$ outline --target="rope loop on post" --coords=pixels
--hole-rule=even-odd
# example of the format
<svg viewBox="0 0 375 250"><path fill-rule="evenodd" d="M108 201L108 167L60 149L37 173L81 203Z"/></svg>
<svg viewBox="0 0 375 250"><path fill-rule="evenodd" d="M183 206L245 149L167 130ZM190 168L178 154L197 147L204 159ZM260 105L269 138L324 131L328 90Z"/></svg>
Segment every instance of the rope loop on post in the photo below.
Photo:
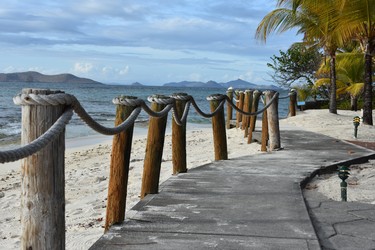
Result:
<svg viewBox="0 0 375 250"><path fill-rule="evenodd" d="M37 95L32 93L28 94L20 94L16 96L13 98L13 102L17 105L38 105L45 106L54 105L52 106L61 105L70 105L78 100L72 95L61 92L61 93L52 94L46 95Z"/></svg>
<svg viewBox="0 0 375 250"><path fill-rule="evenodd" d="M154 102L158 104L162 104L166 105L175 103L174 102L174 99L167 96L161 95L152 95L147 98L147 100L150 102Z"/></svg>
<svg viewBox="0 0 375 250"><path fill-rule="evenodd" d="M189 112L192 96L191 96L186 93L175 93L170 96L170 97L176 100L181 101L186 101L183 113L180 120L179 116L180 117L177 110L176 103L174 103L174 105L172 109L172 115L174 120L178 126L182 126L186 123L188 114Z"/></svg>
<svg viewBox="0 0 375 250"><path fill-rule="evenodd" d="M192 98L192 96L191 96L186 93L175 93L170 96L170 97L176 100L183 101L190 101Z"/></svg>
<svg viewBox="0 0 375 250"><path fill-rule="evenodd" d="M136 98L138 97L130 96L120 96L118 97L117 97L112 100L113 104L118 105L123 105L131 107L140 107L144 101L141 99Z"/></svg>
<svg viewBox="0 0 375 250"><path fill-rule="evenodd" d="M211 101L221 101L226 99L226 95L218 94L213 94L211 95L207 97L206 96L206 100Z"/></svg>
<svg viewBox="0 0 375 250"><path fill-rule="evenodd" d="M289 93L285 96L281 97L278 98L281 99L286 99L290 97L292 95L293 95L298 91L295 89L291 89Z"/></svg>
<svg viewBox="0 0 375 250"><path fill-rule="evenodd" d="M227 102L238 112L239 112L244 115L249 116L254 116L259 114L266 110L278 97L279 93L277 92L276 92L272 99L271 99L269 103L260 110L256 112L250 113L252 112L245 112L237 107L226 95L226 98Z"/></svg>
<svg viewBox="0 0 375 250"><path fill-rule="evenodd" d="M160 95L152 95L147 98L149 102L153 102L166 105L166 107L162 110L160 112L156 112L149 108L145 102L142 103L142 107L146 113L150 115L151 116L160 118L166 116L171 109L173 108L175 100L172 98L166 96Z"/></svg>
<svg viewBox="0 0 375 250"><path fill-rule="evenodd" d="M201 110L195 101L193 97L191 100L191 103L199 115L200 115L205 118L210 118L216 115L220 110L223 106L227 97L226 95L216 94L215 95L211 95L206 98L207 100L211 101L215 100L219 100L220 102L219 106L217 108L214 112L210 113L206 113Z"/></svg>

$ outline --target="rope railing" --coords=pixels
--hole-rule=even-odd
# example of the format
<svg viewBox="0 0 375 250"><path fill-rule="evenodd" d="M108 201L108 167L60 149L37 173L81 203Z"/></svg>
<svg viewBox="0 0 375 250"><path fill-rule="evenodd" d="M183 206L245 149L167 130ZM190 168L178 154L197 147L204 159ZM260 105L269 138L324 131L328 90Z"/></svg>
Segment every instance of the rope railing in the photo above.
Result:
<svg viewBox="0 0 375 250"><path fill-rule="evenodd" d="M216 115L218 111L223 105L224 101L221 101L220 105L214 112L208 113L204 113L199 107L192 96L183 97L175 96L168 99L163 99L152 96L148 97L148 101L155 102L168 105L161 111L157 112L150 109L142 99L136 99L120 97L114 98L112 102L116 105L123 105L136 107L125 121L116 127L105 127L94 120L85 110L75 96L69 94L61 93L46 95L38 95L30 93L31 94L20 94L14 97L13 100L16 105L37 105L46 106L50 105L54 106L59 105L64 105L71 107L56 122L53 126L37 139L28 145L15 149L4 151L0 151L0 163L16 161L31 155L40 150L56 138L64 129L66 124L68 124L74 111L88 126L97 132L106 135L114 135L126 130L128 128L133 124L139 115L142 109L148 114L153 117L163 117L167 115L171 109L174 114L178 114L175 105L175 99L183 100L184 99L189 101L185 104L185 109L181 119L178 118L178 115L173 115L173 118L180 127L187 119L190 103L194 107L199 115L206 118L210 118ZM210 99L217 99L224 100L223 96L221 95Z"/></svg>
<svg viewBox="0 0 375 250"><path fill-rule="evenodd" d="M218 106L215 110L210 113L206 113L201 110L195 101L194 98L192 98L191 103L199 115L200 115L205 118L210 118L214 116L222 109L226 98L224 95L218 94L216 95L212 95L208 97L207 98L208 101L220 101L219 105Z"/></svg>
<svg viewBox="0 0 375 250"><path fill-rule="evenodd" d="M64 131L65 127L69 122L73 114L73 110L69 107L58 120L40 137L35 140L29 144L19 148L11 150L3 151L0 152L0 163L12 162L29 156L41 150L52 141L60 134Z"/></svg>
<svg viewBox="0 0 375 250"><path fill-rule="evenodd" d="M91 128L97 132L106 135L113 135L110 185L112 189L109 193L107 211L106 230L114 223L123 220L123 217L115 217L125 213L126 193L123 189L127 182L123 182L129 170L129 162L132 136L134 123L143 109L150 116L149 125L149 133L153 137L148 139L145 159L144 176L152 179L148 187L144 190L144 183L142 183L141 198L150 193L158 192L160 169L162 158L166 121L168 114L172 111L172 118L178 129L172 133L182 145L177 147L182 151L186 151L186 123L191 104L198 114L205 118L212 118L215 160L228 160L226 136L226 127L224 115L224 103L227 102L228 106L245 116L255 116L269 110L268 115L270 120L277 121L271 126L273 131L278 131L278 124L277 100L281 99L278 92L262 92L266 99L263 109L252 112L247 112L237 106L227 95L217 94L211 95L206 98L210 103L210 112L203 112L192 96L182 93L169 96L156 95L150 96L146 99L152 104L150 108L144 100L129 96L122 96L116 97L112 101L116 106L116 122L114 127L105 127L94 120L82 106L75 96L60 91L38 90L27 90L13 98L14 104L25 106L26 110L25 115L32 111L35 116L32 118L38 120L37 112L43 111L45 116L40 119L53 115L58 117L49 120L47 129L42 129L28 138L29 144L10 150L0 151L0 163L15 161L24 158L33 170L37 170L40 174L47 170L50 176L45 181L54 182L52 190L63 188L64 177L56 181L53 174L59 172L65 164L57 161L64 160L65 143L60 142L65 139L63 133L74 112ZM60 145L51 145L48 151L42 153L42 157L28 158L46 147L58 137ZM37 226L46 231L51 230L58 222L52 220L46 224ZM64 230L60 228L58 233L53 233L49 235L59 235L58 242L64 242L60 237L65 237ZM38 190L44 186L37 182L33 182L34 187L30 187L30 190ZM186 160L186 153L181 159L176 159L173 152L173 162L181 163ZM43 154L51 154L47 157L51 162L42 162ZM53 210L51 214L60 213L54 218L62 218L61 211ZM186 172L186 166L178 169L175 173ZM40 202L50 203L55 201L47 199L39 199ZM24 215L30 212L26 208L22 207ZM36 178L32 176L25 176L29 173L23 173L24 178ZM26 204L28 199L33 199L29 195L22 204ZM22 123L26 126L32 127L33 123ZM52 106L52 108L38 108L38 106ZM155 154L146 161L147 154ZM278 146L270 144L270 150ZM54 245L50 245L49 249L55 249ZM34 235L27 235L27 237L39 237ZM39 165L43 165L43 169L38 169ZM59 202L64 203L63 196ZM151 127L156 130L150 133ZM54 161L54 156L60 160ZM111 209L117 210L111 214ZM291 92L289 97L296 94ZM257 91L258 98L261 92ZM120 133L127 134L121 137ZM117 191L122 193L114 195ZM121 154L126 156L117 157ZM40 241L46 240L37 238ZM116 180L112 180L114 175ZM48 239L52 242L56 240ZM158 144L154 144L156 140Z"/></svg>
<svg viewBox="0 0 375 250"><path fill-rule="evenodd" d="M227 96L226 98L227 102L238 112L239 112L243 115L250 116L254 116L262 113L272 105L277 98L278 100L278 92L276 92L276 93L272 98L267 105L264 106L261 110L254 112L245 112L237 107Z"/></svg>

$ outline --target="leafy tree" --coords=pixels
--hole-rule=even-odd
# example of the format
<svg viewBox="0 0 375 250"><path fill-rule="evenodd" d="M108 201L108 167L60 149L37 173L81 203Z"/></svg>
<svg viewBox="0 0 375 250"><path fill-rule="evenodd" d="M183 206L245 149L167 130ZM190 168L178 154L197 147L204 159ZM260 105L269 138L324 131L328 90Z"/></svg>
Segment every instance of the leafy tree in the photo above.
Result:
<svg viewBox="0 0 375 250"><path fill-rule="evenodd" d="M352 0L350 1L346 1L344 6L345 22L341 22L343 37L348 41L353 39L359 42L365 56L364 90L363 122L369 125L373 125L372 109L373 87L372 88L373 82L372 78L373 76L373 57L375 54L375 0Z"/></svg>
<svg viewBox="0 0 375 250"><path fill-rule="evenodd" d="M336 0L278 0L278 8L266 15L258 26L256 33L256 37L266 42L266 36L275 31L282 32L294 28L298 28L298 33L304 34L304 41L317 45L323 48L326 55L330 56L330 72L331 86L329 111L332 113L337 113L336 96L336 77L335 58L337 49L343 44L343 38L338 25L342 16L342 6L344 1Z"/></svg>
<svg viewBox="0 0 375 250"><path fill-rule="evenodd" d="M267 66L274 70L274 72L271 76L274 81L280 86L289 88L293 83L297 83L301 82L306 83L309 85L313 85L315 78L315 74L319 66L322 59L322 55L321 55L316 47L307 47L302 43L295 43L285 52L280 50L280 56L275 55L271 57L272 63L268 63Z"/></svg>
<svg viewBox="0 0 375 250"><path fill-rule="evenodd" d="M337 62L336 69L337 67L337 95L349 94L351 101L351 110L358 110L358 100L363 92L364 84L363 80L364 72L364 58L361 53L355 52L357 53L341 53L337 54L336 58ZM329 66L330 65L323 61L317 73L319 75L325 75L329 70ZM326 86L329 82L329 78L322 77L315 82L315 87L319 87Z"/></svg>

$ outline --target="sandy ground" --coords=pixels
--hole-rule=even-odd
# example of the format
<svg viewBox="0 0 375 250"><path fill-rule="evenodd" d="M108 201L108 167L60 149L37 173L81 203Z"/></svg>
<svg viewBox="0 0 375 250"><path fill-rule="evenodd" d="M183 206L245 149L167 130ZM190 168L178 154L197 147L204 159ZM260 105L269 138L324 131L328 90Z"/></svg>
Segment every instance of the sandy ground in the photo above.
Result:
<svg viewBox="0 0 375 250"><path fill-rule="evenodd" d="M66 231L66 249L88 249L103 233L110 162L111 138L99 144L92 145L93 139L87 139L91 145L68 148L66 154ZM1 165L0 170L0 249L19 249L20 237L20 163L16 162ZM201 129L190 129L188 125L187 140L187 154L188 168L196 167L213 161L214 157L212 139L212 129L208 127ZM146 141L145 136L137 136L133 139L128 188L128 195L126 207L128 210L139 201ZM232 129L227 132L229 157L233 158L245 155L260 153L260 145L256 143L248 144L243 135L243 130ZM160 183L164 182L172 173L171 135L169 133L165 139L165 143L161 171ZM83 144L81 140L69 143L74 146ZM96 140L104 140L101 136Z"/></svg>
<svg viewBox="0 0 375 250"><path fill-rule="evenodd" d="M353 118L356 116L362 117L361 112L347 111L339 110L337 115L331 114L326 110L308 110L300 113L296 116L280 121L280 126L292 125L307 130L323 134L343 140L358 142L369 142L369 144L375 145L375 126L361 125L358 128L357 140L354 136ZM370 160L369 163L350 166L350 176L347 180L348 185L347 192L347 200L375 204L375 160ZM309 191L316 191L321 193L329 199L340 201L341 199L340 180L337 174L329 174L315 177L312 182L307 185L306 189ZM373 110L373 117L375 117L375 113Z"/></svg>
<svg viewBox="0 0 375 250"><path fill-rule="evenodd" d="M66 154L66 239L67 249L88 249L103 233L105 215L111 145L111 138L107 138L103 142L103 137L87 139L87 146L81 139L68 143L68 148ZM0 164L0 249L18 249L20 242L20 162ZM359 112L339 111L338 115L329 114L327 110L311 110L303 112L299 112L297 116L280 121L280 127L297 127L331 136L342 140L353 140L353 127L352 120L355 115L361 116ZM213 151L212 132L210 128L197 129L188 127L187 146L188 168L196 167L213 161L214 157ZM355 200L374 203L375 199L375 162L352 167L352 174L349 180L349 188L348 192L349 200ZM146 140L145 135L135 136L133 141L128 192L127 210L136 204L139 200ZM260 145L255 143L247 144L240 129L232 129L227 131L229 158L233 158L246 155L260 153ZM317 190L332 199L339 199L337 188L339 181L337 177L321 176L309 185L310 189ZM165 181L172 173L171 135L167 134L165 142L160 182ZM375 127L361 125L358 130L358 140L375 142Z"/></svg>

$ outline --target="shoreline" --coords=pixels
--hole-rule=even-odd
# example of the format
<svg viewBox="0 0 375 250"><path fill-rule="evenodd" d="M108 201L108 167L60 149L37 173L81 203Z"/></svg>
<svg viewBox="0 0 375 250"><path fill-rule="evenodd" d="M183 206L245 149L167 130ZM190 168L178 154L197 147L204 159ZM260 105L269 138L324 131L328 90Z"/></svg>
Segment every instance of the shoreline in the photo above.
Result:
<svg viewBox="0 0 375 250"><path fill-rule="evenodd" d="M66 198L66 249L87 249L103 234L111 149L112 136L103 136L99 135L69 139L66 142L66 168L65 172L66 182L65 186ZM0 171L0 208L2 212L0 216L0 221L3 226L0 230L0 248L19 248L20 224L19 220L20 208L20 166L17 162L2 164ZM352 125L353 112L339 111L338 115L329 114L327 110L310 110L302 112L298 112L296 117L291 117L280 120L281 134L283 129L303 129L327 135L343 140L352 140L353 124ZM187 128L187 156L188 170L214 161L214 152L212 138L212 124L194 124L188 123ZM147 129L142 130L136 127L133 139L130 166L126 209L127 211L139 201L144 158ZM228 152L229 158L233 158L260 153L260 145L256 143L248 144L241 129L234 129L227 130ZM171 125L167 129L160 178L160 184L170 177L172 173ZM358 141L364 140L375 141L375 128L368 126L359 126ZM357 186L362 186L361 181L359 177ZM320 180L319 185L324 185L325 180ZM330 189L322 190L329 193ZM369 187L375 189L375 184Z"/></svg>
<svg viewBox="0 0 375 250"><path fill-rule="evenodd" d="M103 234L106 208L106 204L112 140L112 136L92 136L84 139L78 138L71 140L67 139L67 145L65 157L65 175L66 181L65 188L66 210L66 249L87 249ZM20 211L20 161L1 165L0 171L0 192L2 192L0 206L1 211L0 218L1 224L7 224L0 231L0 248L19 248L20 241L19 237L20 229L19 215ZM187 164L188 170L214 161L214 149L212 141L212 124L197 125L187 124ZM147 132L141 134L137 127L133 137L128 186L128 191L126 207L127 211L139 201ZM260 147L257 143L247 144L242 130L232 129L227 134L229 157L234 158L239 156L260 153ZM171 130L169 125L166 133L160 177L160 185L172 175L172 159Z"/></svg>

